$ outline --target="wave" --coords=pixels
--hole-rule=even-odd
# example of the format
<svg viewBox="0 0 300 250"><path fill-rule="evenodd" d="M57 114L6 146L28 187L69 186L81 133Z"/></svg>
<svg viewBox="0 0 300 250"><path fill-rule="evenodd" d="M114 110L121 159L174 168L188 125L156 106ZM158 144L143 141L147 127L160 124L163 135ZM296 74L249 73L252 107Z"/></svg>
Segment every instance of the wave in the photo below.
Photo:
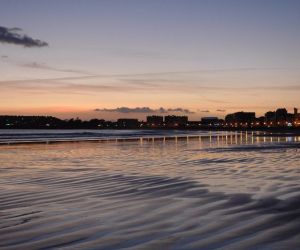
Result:
<svg viewBox="0 0 300 250"><path fill-rule="evenodd" d="M5 144L9 143L11 144L21 142L45 142L74 141L103 140L126 139L138 139L147 137L148 138L171 138L175 137L198 136L216 136L224 133L216 131L215 132L182 130L0 130L0 143Z"/></svg>

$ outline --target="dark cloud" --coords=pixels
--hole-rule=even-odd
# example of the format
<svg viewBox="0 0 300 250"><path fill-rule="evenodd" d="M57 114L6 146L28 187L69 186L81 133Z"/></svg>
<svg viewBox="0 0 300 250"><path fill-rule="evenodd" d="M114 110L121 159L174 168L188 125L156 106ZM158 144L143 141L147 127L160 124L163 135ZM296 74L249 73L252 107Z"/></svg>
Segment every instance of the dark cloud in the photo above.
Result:
<svg viewBox="0 0 300 250"><path fill-rule="evenodd" d="M165 109L161 107L161 108L158 109L159 113L167 113L169 112Z"/></svg>
<svg viewBox="0 0 300 250"><path fill-rule="evenodd" d="M48 43L45 42L38 39L34 39L26 35L22 35L17 32L19 32L23 30L19 28L8 28L0 26L0 42L3 43L8 43L18 45L22 45L25 47L41 47L48 46Z"/></svg>
<svg viewBox="0 0 300 250"><path fill-rule="evenodd" d="M119 108L109 109L104 108L102 109L96 109L93 111L102 112L107 112L126 113L164 113L177 112L186 114L190 114L195 113L187 109L179 108L173 108L175 109L169 108L167 109L162 107L158 109L152 109L149 107L138 107L134 108L124 107L117 107Z"/></svg>
<svg viewBox="0 0 300 250"><path fill-rule="evenodd" d="M191 114L195 113L187 109L180 108L176 108L174 109L167 109L168 112L178 112L187 114Z"/></svg>
<svg viewBox="0 0 300 250"><path fill-rule="evenodd" d="M226 112L226 110L222 109L218 109L215 111L220 112Z"/></svg>
<svg viewBox="0 0 300 250"><path fill-rule="evenodd" d="M113 112L124 113L148 113L155 112L155 110L151 109L148 107L138 107L134 108L122 107L117 107L119 108L111 109L105 109L107 108L101 109L95 109L95 111Z"/></svg>

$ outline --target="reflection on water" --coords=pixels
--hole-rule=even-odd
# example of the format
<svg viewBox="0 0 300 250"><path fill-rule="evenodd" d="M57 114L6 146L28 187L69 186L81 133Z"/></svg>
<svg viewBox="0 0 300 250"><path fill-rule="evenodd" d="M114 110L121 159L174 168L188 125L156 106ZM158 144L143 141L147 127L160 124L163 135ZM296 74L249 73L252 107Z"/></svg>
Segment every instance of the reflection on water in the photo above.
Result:
<svg viewBox="0 0 300 250"><path fill-rule="evenodd" d="M254 132L214 131L188 130L0 130L0 145L8 145L20 143L48 143L72 141L74 142L81 141L92 141L96 142L107 141L118 141L157 140L173 140L177 141L179 139L189 140L190 138L207 139L211 142L215 139L227 143L236 144L238 140L248 143L251 139L253 144L254 137L256 137L258 142L262 140L265 142L267 141L266 137L270 137L271 141L276 136L270 132L252 131ZM299 141L299 136L288 136L281 133L276 137L280 142L280 138L284 138L287 141Z"/></svg>
<svg viewBox="0 0 300 250"><path fill-rule="evenodd" d="M121 138L108 141L102 141L50 144L29 144L1 146L0 151L0 249L35 249L60 247L64 249L117 249L122 248L134 249L300 249L300 243L300 137L287 137L257 136L251 133L223 132L219 134L201 134L162 136L143 136L135 139Z"/></svg>

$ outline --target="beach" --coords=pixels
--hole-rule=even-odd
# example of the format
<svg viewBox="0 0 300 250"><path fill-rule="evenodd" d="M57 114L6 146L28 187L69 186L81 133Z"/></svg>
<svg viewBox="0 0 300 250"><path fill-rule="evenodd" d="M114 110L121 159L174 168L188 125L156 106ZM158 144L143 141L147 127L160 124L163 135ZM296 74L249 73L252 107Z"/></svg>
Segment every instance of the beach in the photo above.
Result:
<svg viewBox="0 0 300 250"><path fill-rule="evenodd" d="M248 133L215 132L173 133L128 134L124 135L119 134L100 137L93 134L86 139L86 135L73 142L66 139L59 143L48 143L51 136L51 142L60 141L62 137L43 135L37 136L33 139L45 143L3 143L0 147L0 249L176 249L300 249L300 136L277 136ZM1 140L13 141L12 137L2 135ZM23 142L29 141L25 135Z"/></svg>

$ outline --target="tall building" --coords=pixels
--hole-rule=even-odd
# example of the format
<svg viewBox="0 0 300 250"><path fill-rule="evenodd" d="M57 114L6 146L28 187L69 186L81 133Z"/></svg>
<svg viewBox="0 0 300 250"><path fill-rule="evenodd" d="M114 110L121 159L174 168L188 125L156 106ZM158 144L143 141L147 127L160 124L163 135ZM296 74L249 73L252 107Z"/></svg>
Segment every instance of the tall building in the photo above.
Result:
<svg viewBox="0 0 300 250"><path fill-rule="evenodd" d="M284 108L279 108L281 109L277 109L275 113L276 117L276 121L279 122L284 122L290 120L287 118L289 118L287 110Z"/></svg>
<svg viewBox="0 0 300 250"><path fill-rule="evenodd" d="M241 111L243 112L238 112L231 114L226 115L225 119L226 123L249 123L254 122L256 118L255 116L255 112L245 112Z"/></svg>
<svg viewBox="0 0 300 250"><path fill-rule="evenodd" d="M208 126L216 126L220 124L220 122L218 118L219 117L202 117L201 120L201 125Z"/></svg>
<svg viewBox="0 0 300 250"><path fill-rule="evenodd" d="M163 116L157 116L153 115L151 116L147 116L147 125L150 126L154 127L158 127L163 125Z"/></svg>
<svg viewBox="0 0 300 250"><path fill-rule="evenodd" d="M294 108L294 112L295 118L298 114L298 109L296 108Z"/></svg>
<svg viewBox="0 0 300 250"><path fill-rule="evenodd" d="M265 113L265 121L268 122L272 122L276 120L276 113L273 111L267 111L269 112Z"/></svg>
<svg viewBox="0 0 300 250"><path fill-rule="evenodd" d="M188 121L188 117L186 116L182 116L168 115L170 116L165 116L165 124L168 126L176 127L177 126L182 126L187 125Z"/></svg>
<svg viewBox="0 0 300 250"><path fill-rule="evenodd" d="M295 126L299 127L300 125L300 113L298 113L298 109L296 108L294 108L294 117L293 121Z"/></svg>

